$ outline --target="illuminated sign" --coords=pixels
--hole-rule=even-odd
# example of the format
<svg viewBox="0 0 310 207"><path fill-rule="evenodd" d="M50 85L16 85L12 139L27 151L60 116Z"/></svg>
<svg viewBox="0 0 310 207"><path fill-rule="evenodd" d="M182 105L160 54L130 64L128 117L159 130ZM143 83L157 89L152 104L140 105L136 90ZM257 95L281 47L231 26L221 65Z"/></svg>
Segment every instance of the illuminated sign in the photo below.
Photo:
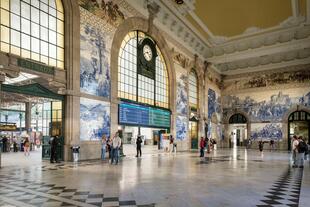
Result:
<svg viewBox="0 0 310 207"><path fill-rule="evenodd" d="M142 126L149 127L170 128L170 112L167 110L157 108L153 107L130 103L122 102L124 103L119 104L119 124L127 125Z"/></svg>

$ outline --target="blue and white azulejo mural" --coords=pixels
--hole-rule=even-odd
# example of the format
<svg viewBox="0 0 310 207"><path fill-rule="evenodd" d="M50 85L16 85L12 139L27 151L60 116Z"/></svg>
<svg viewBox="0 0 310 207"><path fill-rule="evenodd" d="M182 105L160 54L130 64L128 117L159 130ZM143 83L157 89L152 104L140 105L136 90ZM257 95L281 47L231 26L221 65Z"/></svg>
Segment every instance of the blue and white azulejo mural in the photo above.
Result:
<svg viewBox="0 0 310 207"><path fill-rule="evenodd" d="M278 140L282 139L283 135L282 130L282 124L280 123L258 123L254 124L251 124L251 139L258 140L268 141L271 140Z"/></svg>
<svg viewBox="0 0 310 207"><path fill-rule="evenodd" d="M186 75L182 74L177 80L177 89L176 106L176 110L177 114L185 116L188 116L188 100L187 83L188 79Z"/></svg>
<svg viewBox="0 0 310 207"><path fill-rule="evenodd" d="M106 45L110 41L109 36L105 35L102 31L92 26L87 23L81 23L80 49L80 88L82 92L90 94L109 98L110 96L110 48Z"/></svg>
<svg viewBox="0 0 310 207"><path fill-rule="evenodd" d="M305 107L310 107L310 92L308 91L303 94L302 93L294 92L287 93L280 91L269 96L266 94L258 94L265 99L263 100L255 100L249 96L244 97L232 96L228 95L223 98L224 111L226 112L233 109L239 109L247 113L251 117L251 121L261 122L262 121L268 121L277 122L282 121L284 115L292 106L297 104L307 106Z"/></svg>
<svg viewBox="0 0 310 207"><path fill-rule="evenodd" d="M185 116L176 116L176 139L179 140L185 140L187 136L188 128L188 118Z"/></svg>
<svg viewBox="0 0 310 207"><path fill-rule="evenodd" d="M209 88L208 91L208 117L209 121L211 119L213 114L215 113L217 118L218 122L221 122L222 115L222 110L220 97L213 89Z"/></svg>
<svg viewBox="0 0 310 207"><path fill-rule="evenodd" d="M104 134L108 136L110 136L110 103L105 102L101 101L84 98L80 98L80 140L83 141L97 140L101 139L102 135Z"/></svg>

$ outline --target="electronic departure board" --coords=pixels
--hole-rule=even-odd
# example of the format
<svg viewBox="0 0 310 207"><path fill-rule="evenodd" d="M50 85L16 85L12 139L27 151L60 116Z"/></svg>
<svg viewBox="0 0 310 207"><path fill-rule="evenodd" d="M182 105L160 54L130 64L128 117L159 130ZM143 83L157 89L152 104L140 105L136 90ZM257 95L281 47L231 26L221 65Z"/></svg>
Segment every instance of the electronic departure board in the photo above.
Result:
<svg viewBox="0 0 310 207"><path fill-rule="evenodd" d="M170 128L170 112L167 110L165 110L153 107L136 104L132 103L123 102L119 104L119 124L128 125L140 126L151 127Z"/></svg>

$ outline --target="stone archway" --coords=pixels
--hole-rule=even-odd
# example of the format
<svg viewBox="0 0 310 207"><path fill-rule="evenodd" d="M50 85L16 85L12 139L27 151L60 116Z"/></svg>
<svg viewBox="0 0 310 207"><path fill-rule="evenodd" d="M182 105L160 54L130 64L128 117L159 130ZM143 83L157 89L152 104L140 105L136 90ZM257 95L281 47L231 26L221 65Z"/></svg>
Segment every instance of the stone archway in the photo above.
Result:
<svg viewBox="0 0 310 207"><path fill-rule="evenodd" d="M118 63L119 51L121 47L121 44L125 36L131 31L138 30L143 32L147 34L155 40L157 45L161 51L167 67L168 72L169 84L169 107L172 113L171 122L171 131L174 132L175 104L175 90L176 86L175 79L175 73L173 61L171 56L171 52L166 41L161 32L158 28L154 28L156 26L151 25L152 28L149 28L149 20L139 17L132 17L125 20L117 29L114 36L112 44L111 53L111 132L117 131L118 121L118 73Z"/></svg>
<svg viewBox="0 0 310 207"><path fill-rule="evenodd" d="M231 135L229 129L229 121L232 116L236 114L240 114L246 118L247 130L247 139L250 139L251 135L251 119L249 115L245 112L241 110L235 110L228 112L228 114L223 118L223 122L225 135L224 135L226 147L229 147L229 140Z"/></svg>
<svg viewBox="0 0 310 207"><path fill-rule="evenodd" d="M290 150L291 144L290 146L291 141L289 129L289 119L290 115L294 113L294 112L303 111L309 114L310 114L310 110L309 108L302 105L300 105L294 104L289 110L285 112L282 118L282 122L283 138L283 143L281 147L282 149L286 149Z"/></svg>

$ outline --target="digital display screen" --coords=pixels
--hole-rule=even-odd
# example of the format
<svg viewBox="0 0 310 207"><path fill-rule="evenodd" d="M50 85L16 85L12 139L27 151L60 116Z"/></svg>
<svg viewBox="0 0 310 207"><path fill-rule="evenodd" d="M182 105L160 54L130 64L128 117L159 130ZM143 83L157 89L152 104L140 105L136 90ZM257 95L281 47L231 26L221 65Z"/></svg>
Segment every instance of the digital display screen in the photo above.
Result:
<svg viewBox="0 0 310 207"><path fill-rule="evenodd" d="M170 112L167 110L160 109L148 106L145 106L137 104L131 103L126 103L124 102L119 104L119 124L130 125L142 126L151 127L155 127L170 128Z"/></svg>

